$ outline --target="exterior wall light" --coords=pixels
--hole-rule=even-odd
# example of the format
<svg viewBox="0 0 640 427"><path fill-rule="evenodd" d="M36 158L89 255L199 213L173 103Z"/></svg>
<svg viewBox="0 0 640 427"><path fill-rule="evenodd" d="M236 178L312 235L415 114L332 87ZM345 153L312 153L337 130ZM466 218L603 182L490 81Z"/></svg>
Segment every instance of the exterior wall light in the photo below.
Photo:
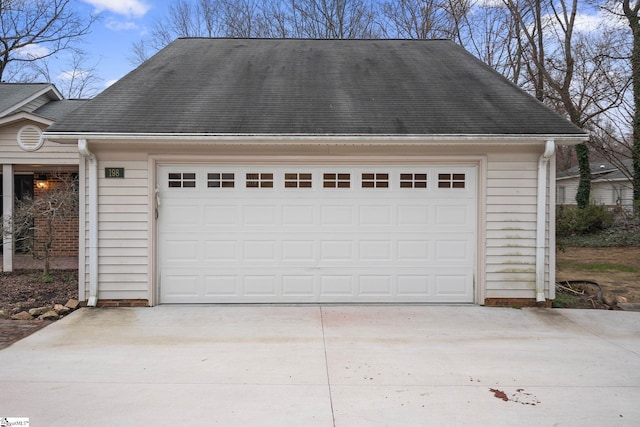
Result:
<svg viewBox="0 0 640 427"><path fill-rule="evenodd" d="M43 174L40 174L35 176L35 184L38 189L46 189L49 187L49 183L47 179L47 175Z"/></svg>

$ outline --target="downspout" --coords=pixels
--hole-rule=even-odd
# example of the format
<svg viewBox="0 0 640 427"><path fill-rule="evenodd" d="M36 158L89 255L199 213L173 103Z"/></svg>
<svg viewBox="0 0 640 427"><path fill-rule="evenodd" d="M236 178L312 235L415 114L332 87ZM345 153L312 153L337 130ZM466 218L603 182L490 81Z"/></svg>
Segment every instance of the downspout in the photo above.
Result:
<svg viewBox="0 0 640 427"><path fill-rule="evenodd" d="M78 139L78 149L80 154L89 161L89 182L88 186L89 206L88 205L89 213L89 298L87 304L89 306L96 307L98 298L98 164L96 156L89 150L86 139Z"/></svg>
<svg viewBox="0 0 640 427"><path fill-rule="evenodd" d="M545 264L546 238L547 178L547 174L549 162L555 151L555 142L552 140L547 140L545 146L545 150L539 159L538 166L537 208L536 243L536 302L545 302L545 295L544 291L545 283Z"/></svg>

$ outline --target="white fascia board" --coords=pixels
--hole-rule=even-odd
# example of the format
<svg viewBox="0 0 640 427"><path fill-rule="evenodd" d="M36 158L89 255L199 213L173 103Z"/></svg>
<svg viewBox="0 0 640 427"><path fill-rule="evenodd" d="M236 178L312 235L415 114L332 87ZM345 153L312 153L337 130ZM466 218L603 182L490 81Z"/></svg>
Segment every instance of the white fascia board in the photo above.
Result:
<svg viewBox="0 0 640 427"><path fill-rule="evenodd" d="M120 142L129 144L133 141L147 142L152 141L156 143L182 141L198 144L256 144L277 145L314 144L325 145L329 144L344 145L375 145L391 143L400 143L408 145L447 145L452 143L473 144L483 143L492 144L512 144L516 143L529 144L544 143L548 140L552 140L559 144L568 145L575 145L584 142L588 139L588 134L566 135L461 135L443 134L417 135L343 135L273 134L265 135L237 134L231 135L227 134L147 133L142 134L134 133L92 133L74 132L68 133L44 132L43 136L49 140L60 143L76 143L80 139L86 139L93 142L108 141L112 143Z"/></svg>
<svg viewBox="0 0 640 427"><path fill-rule="evenodd" d="M55 122L52 120L32 113L24 112L20 112L4 117L0 118L0 126L12 124L23 120L27 120L42 124L42 125L49 126Z"/></svg>
<svg viewBox="0 0 640 427"><path fill-rule="evenodd" d="M27 104L31 102L41 96L50 92L52 93L54 98L57 98L57 100L61 100L65 98L62 95L53 84L48 84L38 91L33 94L29 97L24 99L20 102L7 109L4 111L0 112L0 118L12 112L17 110Z"/></svg>

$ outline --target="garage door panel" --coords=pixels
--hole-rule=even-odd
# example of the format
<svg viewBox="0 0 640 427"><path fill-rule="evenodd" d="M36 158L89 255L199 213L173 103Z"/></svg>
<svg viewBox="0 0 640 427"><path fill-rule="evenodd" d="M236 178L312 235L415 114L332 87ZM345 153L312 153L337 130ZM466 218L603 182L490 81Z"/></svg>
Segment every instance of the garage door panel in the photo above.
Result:
<svg viewBox="0 0 640 427"><path fill-rule="evenodd" d="M238 258L238 250L239 242L232 240L210 240L205 242L204 260L208 262L235 262Z"/></svg>
<svg viewBox="0 0 640 427"><path fill-rule="evenodd" d="M327 167L261 166L246 168L234 166L177 165L159 167L161 205L158 227L160 283L160 301L165 303L336 302L473 302L476 232L475 168L451 168L446 166L407 168L400 166L389 168ZM183 177L181 182L195 182L195 187L168 187L168 173ZM325 173L334 174L333 187L325 187ZM222 176L227 177L223 188Z"/></svg>
<svg viewBox="0 0 640 427"><path fill-rule="evenodd" d="M320 224L324 226L353 226L355 222L354 218L353 207L349 205L329 205L329 206L320 206Z"/></svg>
<svg viewBox="0 0 640 427"><path fill-rule="evenodd" d="M422 300L430 296L430 276L426 274L421 275L417 274L399 274L397 278L397 295L400 297L417 297L417 299Z"/></svg>
<svg viewBox="0 0 640 427"><path fill-rule="evenodd" d="M238 212L239 210L237 206L229 205L222 205L218 206L214 205L209 205L204 207L204 224L207 226L227 226L234 225L239 223L239 216Z"/></svg>
<svg viewBox="0 0 640 427"><path fill-rule="evenodd" d="M243 286L244 284L243 295L250 297L254 296L257 297L274 297L278 295L276 291L276 275L254 274L246 274L243 278Z"/></svg>
<svg viewBox="0 0 640 427"><path fill-rule="evenodd" d="M306 300L314 300L317 294L316 283L316 275L300 275L282 275L282 294L284 297L299 298Z"/></svg>
<svg viewBox="0 0 640 427"><path fill-rule="evenodd" d="M282 242L282 262L296 262L305 261L312 262L316 261L316 248L315 250L316 242L313 240L286 240Z"/></svg>
<svg viewBox="0 0 640 427"><path fill-rule="evenodd" d="M429 224L430 219L432 216L431 212L431 207L423 204L417 205L402 204L397 207L397 225L402 226L425 226Z"/></svg>
<svg viewBox="0 0 640 427"><path fill-rule="evenodd" d="M392 290L392 275L360 275L358 282L359 282L358 295L364 297L371 296L392 298L394 296Z"/></svg>
<svg viewBox="0 0 640 427"><path fill-rule="evenodd" d="M223 297L240 297L239 279L237 275L225 275L215 274L213 275L204 275L204 297L212 298Z"/></svg>

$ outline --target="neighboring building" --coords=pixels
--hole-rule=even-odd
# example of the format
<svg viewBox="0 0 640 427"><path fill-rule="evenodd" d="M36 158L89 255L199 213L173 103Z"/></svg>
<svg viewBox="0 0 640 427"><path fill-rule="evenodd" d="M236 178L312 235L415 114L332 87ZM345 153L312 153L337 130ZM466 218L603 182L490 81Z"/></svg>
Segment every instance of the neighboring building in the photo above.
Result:
<svg viewBox="0 0 640 427"><path fill-rule="evenodd" d="M60 174L77 174L79 158L77 147L66 146L50 142L42 137L43 130L86 101L65 99L52 84L30 84L0 83L0 162L2 166L2 200L0 207L4 219L12 215L15 200L27 197L39 197L50 183L52 176ZM76 220L56 223L56 240L52 249L52 256L78 256L78 224ZM14 239L11 233L4 232L2 249L3 253L3 271L13 270Z"/></svg>
<svg viewBox="0 0 640 427"><path fill-rule="evenodd" d="M590 164L590 168L592 176L591 185L591 199L593 203L610 207L614 207L619 206L630 212L633 210L633 184L631 179L633 167L631 158L622 162L627 171L624 171L607 161L595 161ZM580 177L578 166L566 170L558 172L556 180L556 203L560 205L577 205L576 196Z"/></svg>
<svg viewBox="0 0 640 427"><path fill-rule="evenodd" d="M452 42L440 40L349 40L179 39L82 107L52 125L44 135L64 146L80 147L81 212L80 263L81 297L91 305L152 305L166 303L244 303L391 302L505 304L530 304L555 297L554 245L555 145L583 143L587 135Z"/></svg>

